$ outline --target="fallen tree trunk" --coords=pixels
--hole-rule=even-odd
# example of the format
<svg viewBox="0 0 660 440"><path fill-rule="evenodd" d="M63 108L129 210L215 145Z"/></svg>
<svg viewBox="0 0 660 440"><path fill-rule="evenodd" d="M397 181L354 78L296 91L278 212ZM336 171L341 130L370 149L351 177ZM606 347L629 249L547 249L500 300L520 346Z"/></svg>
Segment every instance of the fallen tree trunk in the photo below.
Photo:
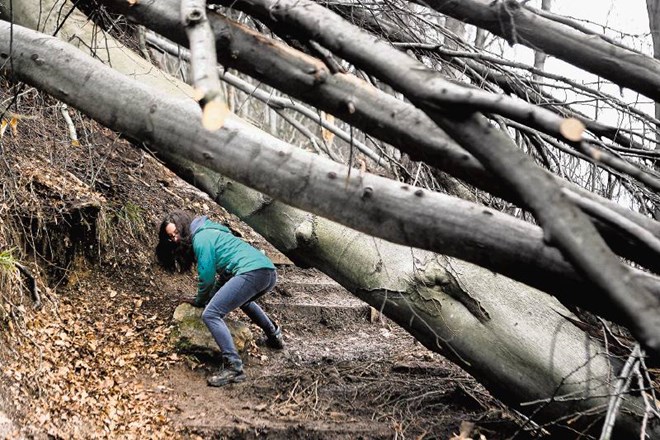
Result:
<svg viewBox="0 0 660 440"><path fill-rule="evenodd" d="M315 59L296 51L217 14L208 16L216 35L217 56L225 66L234 68L346 121L375 137L389 143L414 158L425 162L492 194L521 205L519 198L498 183L492 174L488 173L474 157L455 143L419 109L370 86L354 76L329 72L327 68ZM176 14L178 0L146 0L130 7L122 0L104 0L104 4L182 45L186 44L185 36ZM659 270L657 253L631 242L603 223L597 223L609 246L622 256L643 266ZM600 204L660 237L660 223L556 177L552 176L556 183ZM244 6L244 2L236 5Z"/></svg>
<svg viewBox="0 0 660 440"><path fill-rule="evenodd" d="M552 298L524 285L460 260L393 244L361 233L271 199L209 169L189 161L185 156L166 153L160 156L176 173L207 193L219 204L239 217L295 262L310 265L326 273L354 294L398 323L431 350L440 353L468 371L500 399L526 414L533 414L535 423L563 425L566 420L576 418L569 430L593 429L596 433L609 401L611 377L615 377L622 364L564 317L573 315ZM638 435L639 418L633 414L643 414L642 402L626 399L627 408L621 412L617 427L619 436ZM660 435L658 428L654 427L648 432L653 439Z"/></svg>
<svg viewBox="0 0 660 440"><path fill-rule="evenodd" d="M488 0L463 0L459 1L437 0L410 0L462 21L478 26L506 39L511 45L522 44L535 50L539 50L622 86L638 92L656 101L660 100L660 61L640 53L612 43L598 35L588 34L574 26L570 26L537 13L533 9L523 6L515 0L492 1Z"/></svg>
<svg viewBox="0 0 660 440"><path fill-rule="evenodd" d="M38 30L46 35L55 35L72 45L82 52L91 56L109 65L126 75L135 79L149 77L150 84L164 92L173 93L179 93L192 97L193 93L190 86L175 79L166 74L113 38L106 38L104 32L92 21L78 10L74 4L68 0L24 1L12 2L4 0L0 0L0 16L7 20L13 19L13 22L25 27Z"/></svg>
<svg viewBox="0 0 660 440"><path fill-rule="evenodd" d="M276 19L290 26L307 39L313 40L402 93L477 159L506 186L524 202L543 229L545 240L559 249L564 257L587 279L599 288L604 301L617 305L622 320L653 358L660 355L660 303L651 292L633 278L627 277L627 269L611 250L586 214L564 195L559 184L529 157L521 151L505 131L495 129L479 110L489 110L534 127L540 126L572 142L583 142L583 125L578 122L574 133L560 128L571 123L546 110L540 111L527 103L519 106L501 96L451 83L437 72L346 21L336 14L310 0L250 0L255 6L268 11ZM639 308L642 303L653 304L653 309ZM632 298L637 295L644 298L643 303ZM534 124L529 123L528 117L536 119Z"/></svg>

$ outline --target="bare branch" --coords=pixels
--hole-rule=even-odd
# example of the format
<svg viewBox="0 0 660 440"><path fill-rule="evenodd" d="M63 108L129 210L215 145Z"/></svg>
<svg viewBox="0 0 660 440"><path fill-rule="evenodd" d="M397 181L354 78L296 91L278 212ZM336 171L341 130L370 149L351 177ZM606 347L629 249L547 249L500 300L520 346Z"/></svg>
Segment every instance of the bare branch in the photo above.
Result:
<svg viewBox="0 0 660 440"><path fill-rule="evenodd" d="M206 0L182 0L181 5L181 19L187 33L191 55L191 78L192 84L195 88L195 98L203 109L202 122L205 128L209 130L217 130L222 126L229 111L224 103L219 80L216 73L217 63L215 45L215 39L206 15Z"/></svg>
<svg viewBox="0 0 660 440"><path fill-rule="evenodd" d="M618 412L623 399L623 395L627 393L632 379L635 366L638 362L641 355L639 345L635 345L633 350L616 380L613 389L611 398L608 407L600 438L600 440L610 440Z"/></svg>
<svg viewBox="0 0 660 440"><path fill-rule="evenodd" d="M78 139L77 132L70 115L68 111L68 108L66 104L61 105L61 112L67 125L69 134L71 141L71 146L79 146L80 144Z"/></svg>
<svg viewBox="0 0 660 440"><path fill-rule="evenodd" d="M318 113L292 100L272 96L229 72L219 71L218 74L221 79L247 94L265 103L272 108L279 110L286 108L294 110L308 118L339 137L341 139L347 142L351 142L350 135L335 125L329 123L318 115ZM189 50L178 47L177 45L150 32L147 36L147 41L159 48L173 55L180 56L185 60L189 60ZM353 143L357 148L377 165L388 169L389 165L384 157L377 154L362 142L353 140ZM338 161L338 158L333 157L333 160Z"/></svg>
<svg viewBox="0 0 660 440"><path fill-rule="evenodd" d="M639 245L646 247L660 258L660 240L648 231L625 218L617 214L610 210L605 209L600 205L590 200L580 196L566 189L562 189L563 193L573 202L594 217L613 225L624 231L635 239ZM660 270L660 262L652 267L655 271Z"/></svg>
<svg viewBox="0 0 660 440"><path fill-rule="evenodd" d="M541 16L523 7L514 0L491 1L487 0L463 0L459 2L440 0L414 0L415 2L434 9L442 13L483 28L508 40L510 44L520 43L536 50L542 50L546 53L618 84L636 91L656 101L660 100L660 61L610 43L599 37L581 32L574 27Z"/></svg>
<svg viewBox="0 0 660 440"><path fill-rule="evenodd" d="M395 146L415 159L419 159L491 193L520 204L520 199L496 182L492 175L486 172L476 159L452 141L419 109L384 93L351 76L342 74L329 75L322 64L317 61L222 17L215 14L209 17L217 37L218 56L226 66L230 66L320 109L327 111L370 134ZM177 0L162 0L150 3L138 3L129 9L122 0L104 0L104 4L148 26L153 30L181 44L185 44L185 36L176 15L170 11L176 10ZM585 197L595 200L652 232L660 238L660 224L652 219L629 210L616 203L593 194L574 185L569 185L570 189ZM613 246L627 258L637 262L644 255L636 249L630 249L624 242ZM568 183L557 180L562 186ZM656 256L648 255L649 261Z"/></svg>

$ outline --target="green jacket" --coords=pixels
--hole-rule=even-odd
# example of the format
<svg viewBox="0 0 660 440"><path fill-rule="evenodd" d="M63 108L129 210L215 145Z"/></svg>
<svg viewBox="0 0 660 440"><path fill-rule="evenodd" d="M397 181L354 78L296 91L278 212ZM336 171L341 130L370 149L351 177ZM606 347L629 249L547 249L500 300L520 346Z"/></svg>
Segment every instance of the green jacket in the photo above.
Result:
<svg viewBox="0 0 660 440"><path fill-rule="evenodd" d="M233 235L227 227L209 220L204 216L195 218L191 224L192 244L197 261L198 287L195 303L196 306L203 306L213 293L217 273L227 272L233 276L259 269L276 269L271 260L262 253L241 239Z"/></svg>

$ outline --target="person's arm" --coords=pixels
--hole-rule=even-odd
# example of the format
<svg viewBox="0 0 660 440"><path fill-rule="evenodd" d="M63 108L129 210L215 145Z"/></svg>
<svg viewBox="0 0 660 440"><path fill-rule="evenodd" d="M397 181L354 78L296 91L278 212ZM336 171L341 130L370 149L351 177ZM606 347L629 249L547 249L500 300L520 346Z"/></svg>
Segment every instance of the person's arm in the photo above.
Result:
<svg viewBox="0 0 660 440"><path fill-rule="evenodd" d="M216 266L215 265L215 250L213 245L209 240L204 240L195 247L195 252L197 259L198 285L197 294L193 303L194 306L199 307L203 307L207 301L215 283Z"/></svg>

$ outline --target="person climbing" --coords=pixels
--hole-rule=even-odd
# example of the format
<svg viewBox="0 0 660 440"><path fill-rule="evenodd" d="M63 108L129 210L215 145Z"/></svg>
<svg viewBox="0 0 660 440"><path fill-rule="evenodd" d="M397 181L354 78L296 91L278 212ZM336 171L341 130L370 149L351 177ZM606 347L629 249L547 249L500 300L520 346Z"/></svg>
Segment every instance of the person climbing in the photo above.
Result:
<svg viewBox="0 0 660 440"><path fill-rule="evenodd" d="M177 210L170 213L164 218L159 228L156 258L160 265L170 271L189 271L196 261L198 277L197 296L182 299L196 307L203 307L202 320L209 329L223 356L224 368L208 377L207 382L211 387L244 381L246 377L241 360L224 319L228 313L239 307L247 316L266 333L266 345L275 349L284 349L281 329L254 301L271 290L275 286L277 279L275 267L270 259L261 252L233 234L227 227L212 221L206 216L194 216L186 211ZM220 274L227 274L232 277L218 289L215 278Z"/></svg>

